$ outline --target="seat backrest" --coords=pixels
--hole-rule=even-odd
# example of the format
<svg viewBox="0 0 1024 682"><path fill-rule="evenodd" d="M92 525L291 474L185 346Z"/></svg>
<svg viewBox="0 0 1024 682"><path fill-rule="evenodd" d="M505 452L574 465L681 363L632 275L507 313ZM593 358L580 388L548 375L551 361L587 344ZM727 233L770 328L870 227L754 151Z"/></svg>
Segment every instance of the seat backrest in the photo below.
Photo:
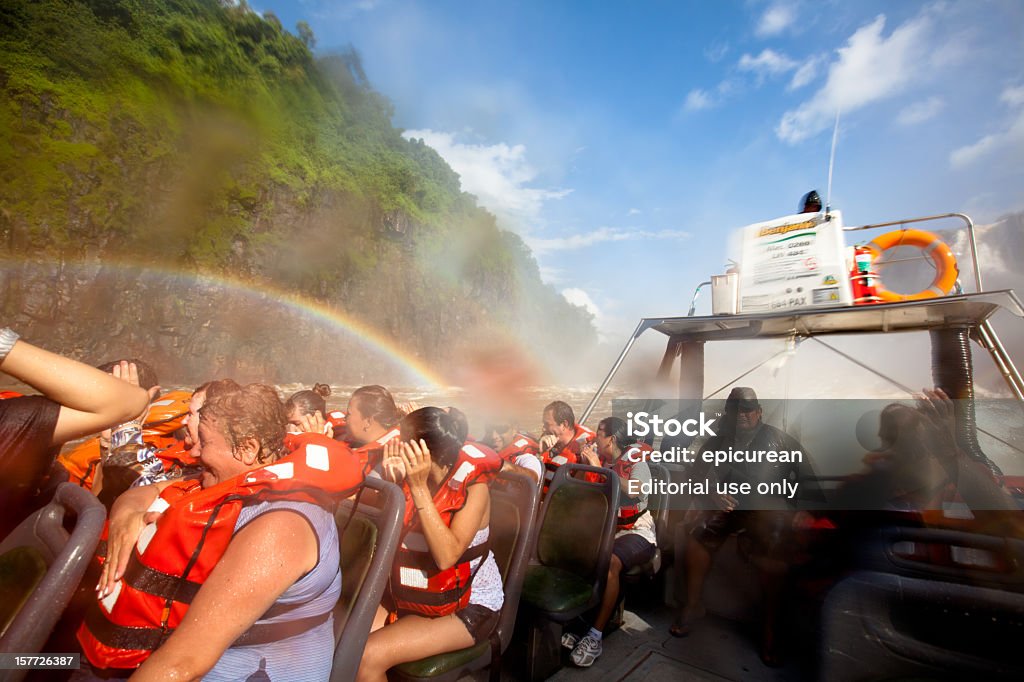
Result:
<svg viewBox="0 0 1024 682"><path fill-rule="evenodd" d="M535 530L540 491L534 480L521 474L507 472L495 477L490 486L491 507L490 518L490 531L491 545L502 576L505 598L498 624L496 626L503 650L508 646L513 632L525 574L536 538Z"/></svg>
<svg viewBox="0 0 1024 682"><path fill-rule="evenodd" d="M397 485L378 478L367 478L358 499L345 500L339 506L335 517L339 527L342 574L342 596L335 610L336 626L336 645L331 677L332 682L351 681L355 678L372 623L386 586L400 537L405 506L405 497Z"/></svg>
<svg viewBox="0 0 1024 682"><path fill-rule="evenodd" d="M609 469L576 464L567 464L558 468L543 503L537 541L536 559L540 564L561 569L588 579L602 580L606 577L619 502L619 477ZM584 473L594 474L599 481L594 482L581 478Z"/></svg>
<svg viewBox="0 0 1024 682"><path fill-rule="evenodd" d="M5 595L15 594L20 605L8 604L9 623L0 636L0 652L39 653L81 581L98 545L106 517L106 510L91 493L71 483L63 483L57 488L53 501L20 523L0 544L0 561L9 570L3 578ZM64 515L69 509L77 516L70 536L63 528ZM25 671L2 671L0 679L9 680L21 679Z"/></svg>
<svg viewBox="0 0 1024 682"><path fill-rule="evenodd" d="M648 509L654 520L655 525L658 548L664 550L672 547L673 539L670 524L670 503L669 496L663 492L649 495L648 502ZM664 465L657 463L648 463L653 481L671 482L671 476L668 470Z"/></svg>

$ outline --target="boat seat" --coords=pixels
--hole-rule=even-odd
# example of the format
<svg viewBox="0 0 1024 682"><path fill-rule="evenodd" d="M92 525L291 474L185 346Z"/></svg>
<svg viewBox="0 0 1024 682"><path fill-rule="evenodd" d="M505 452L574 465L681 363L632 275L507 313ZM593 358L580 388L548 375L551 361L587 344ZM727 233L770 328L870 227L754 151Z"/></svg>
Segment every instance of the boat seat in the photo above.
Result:
<svg viewBox="0 0 1024 682"><path fill-rule="evenodd" d="M341 502L335 516L340 535L340 558L342 574L342 595L334 610L335 648L331 682L347 682L355 679L369 633L387 583L400 536L405 506L404 494L398 486L378 478L366 478L361 494Z"/></svg>
<svg viewBox="0 0 1024 682"><path fill-rule="evenodd" d="M619 500L619 477L609 469L576 464L559 466L541 509L535 561L528 569L523 587L523 603L529 611L526 653L527 678L544 680L560 667L560 641L562 624L582 614L599 602L607 576ZM574 474L597 474L594 482Z"/></svg>
<svg viewBox="0 0 1024 682"><path fill-rule="evenodd" d="M40 651L80 583L99 542L107 514L101 503L89 492L71 483L64 483L57 487L53 500L19 524L0 544L0 651L34 653ZM70 535L64 528L64 516L69 509L75 516L75 523ZM21 680L27 671L5 671L4 680Z"/></svg>
<svg viewBox="0 0 1024 682"><path fill-rule="evenodd" d="M485 641L471 647L453 652L437 655L399 666L391 672L391 677L401 680L430 680L439 682L458 679L467 673L490 665L492 680L499 673L500 661L496 659L507 647L511 639L518 611L524 576L535 536L534 531L540 490L535 481L521 474L507 472L495 477L490 486L491 507L490 526L491 547L501 573L504 590L504 603L492 638L501 650L492 652L492 642Z"/></svg>

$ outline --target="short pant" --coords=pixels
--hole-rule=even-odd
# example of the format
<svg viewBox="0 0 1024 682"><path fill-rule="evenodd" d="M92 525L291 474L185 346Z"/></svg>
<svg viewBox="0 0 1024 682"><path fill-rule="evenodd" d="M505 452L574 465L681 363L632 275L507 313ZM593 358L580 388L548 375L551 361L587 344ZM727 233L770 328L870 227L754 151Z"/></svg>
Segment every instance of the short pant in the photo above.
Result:
<svg viewBox="0 0 1024 682"><path fill-rule="evenodd" d="M501 612L491 610L481 605L471 604L454 613L463 623L476 644L487 640L496 626Z"/></svg>
<svg viewBox="0 0 1024 682"><path fill-rule="evenodd" d="M792 513L784 511L714 510L703 512L700 520L690 533L692 537L711 552L716 552L731 534L736 533L742 534L737 538L747 547L751 556L785 559L793 546L794 536L791 527Z"/></svg>
<svg viewBox="0 0 1024 682"><path fill-rule="evenodd" d="M631 568L645 564L655 557L656 550L655 546L637 533L629 533L616 538L613 545L612 552L619 559L623 566L623 571L627 571Z"/></svg>

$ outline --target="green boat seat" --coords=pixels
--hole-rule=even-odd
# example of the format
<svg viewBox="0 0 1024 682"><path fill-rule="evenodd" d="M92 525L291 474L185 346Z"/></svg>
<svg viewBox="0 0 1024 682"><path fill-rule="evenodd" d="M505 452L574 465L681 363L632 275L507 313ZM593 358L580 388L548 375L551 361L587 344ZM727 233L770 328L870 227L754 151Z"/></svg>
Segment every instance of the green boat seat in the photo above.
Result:
<svg viewBox="0 0 1024 682"><path fill-rule="evenodd" d="M390 672L390 677L399 680L430 680L434 682L453 681L472 671L491 666L491 680L497 679L500 666L498 658L508 646L512 636L519 606L524 577L533 544L539 492L536 482L520 474L505 472L495 478L490 485L491 508L490 525L490 545L502 576L505 597L500 616L490 642L482 642L472 647L430 657L398 666Z"/></svg>

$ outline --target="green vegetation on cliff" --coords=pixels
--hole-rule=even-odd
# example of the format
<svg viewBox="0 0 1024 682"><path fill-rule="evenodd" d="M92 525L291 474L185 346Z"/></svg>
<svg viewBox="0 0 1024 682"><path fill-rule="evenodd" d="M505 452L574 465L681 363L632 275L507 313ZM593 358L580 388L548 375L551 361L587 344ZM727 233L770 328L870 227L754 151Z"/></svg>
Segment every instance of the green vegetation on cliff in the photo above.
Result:
<svg viewBox="0 0 1024 682"><path fill-rule="evenodd" d="M532 256L518 237L497 227L493 217L460 190L459 179L435 151L391 126L392 105L369 85L356 51L314 58L312 31L301 23L293 36L269 13L260 17L246 3L211 0L6 0L0 10L0 250L10 256L153 262L194 272L225 272L309 295L391 334L411 352L442 364L452 360L454 338L527 331L543 325L552 350L594 343L591 317L542 284ZM17 301L5 301L7 315Z"/></svg>

